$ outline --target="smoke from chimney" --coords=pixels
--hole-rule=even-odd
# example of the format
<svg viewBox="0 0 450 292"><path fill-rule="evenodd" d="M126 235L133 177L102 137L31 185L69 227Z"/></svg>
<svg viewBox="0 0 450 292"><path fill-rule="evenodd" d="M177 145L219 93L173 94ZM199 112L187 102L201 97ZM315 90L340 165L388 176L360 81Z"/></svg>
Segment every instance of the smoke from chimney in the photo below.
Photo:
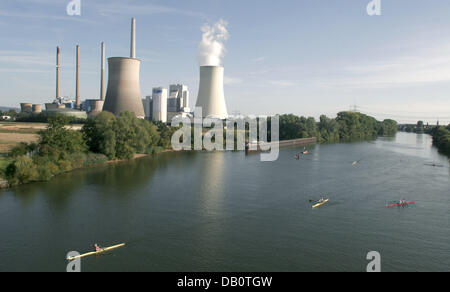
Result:
<svg viewBox="0 0 450 292"><path fill-rule="evenodd" d="M202 39L199 45L199 53L198 60L200 66L222 66L222 59L226 52L226 49L224 43L229 37L229 34L226 28L228 24L226 21L221 19L216 23L212 26L207 24L203 25L202 29Z"/></svg>

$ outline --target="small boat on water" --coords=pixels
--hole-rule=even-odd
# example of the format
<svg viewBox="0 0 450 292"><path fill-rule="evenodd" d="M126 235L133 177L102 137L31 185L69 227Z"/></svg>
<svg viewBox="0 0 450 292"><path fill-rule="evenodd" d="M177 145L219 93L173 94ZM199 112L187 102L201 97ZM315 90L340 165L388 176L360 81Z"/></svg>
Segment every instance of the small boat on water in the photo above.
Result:
<svg viewBox="0 0 450 292"><path fill-rule="evenodd" d="M69 261L71 261L89 256L94 255L100 254L111 250L119 248L125 246L125 243L124 243L105 248L100 249L100 250L87 253L79 255L80 256L70 257L66 259Z"/></svg>
<svg viewBox="0 0 450 292"><path fill-rule="evenodd" d="M324 199L326 200L321 200L316 204L311 207L314 209L323 205L329 202L329 199Z"/></svg>
<svg viewBox="0 0 450 292"><path fill-rule="evenodd" d="M387 204L387 208L400 207L409 207L407 206L415 204L415 202L398 201L400 202L390 203L392 204Z"/></svg>

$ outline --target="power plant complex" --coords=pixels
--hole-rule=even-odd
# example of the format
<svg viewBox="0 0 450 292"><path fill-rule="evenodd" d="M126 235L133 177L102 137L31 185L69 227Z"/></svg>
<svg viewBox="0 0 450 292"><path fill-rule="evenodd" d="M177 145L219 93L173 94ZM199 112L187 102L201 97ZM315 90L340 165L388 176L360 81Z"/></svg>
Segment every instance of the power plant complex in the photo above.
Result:
<svg viewBox="0 0 450 292"><path fill-rule="evenodd" d="M60 78L61 66L60 59L61 49L57 46L56 59L56 96L53 102L45 104L45 112L40 104L21 103L21 111L25 113L36 114L43 112L50 114L62 114L79 118L86 118L90 116L94 116L103 111L107 111L117 115L123 112L132 112L139 118L157 122L170 123L173 117L179 115L191 117L191 110L189 106L190 94L187 86L183 84L177 84L169 85L168 89L163 87L154 87L151 95L142 98L140 84L140 74L141 60L136 57L136 20L132 17L131 24L130 57L108 57L108 82L105 88L105 54L105 43L101 42L100 95L98 99L86 99L81 103L80 78L80 46L76 45L75 88L75 98L61 97L60 92ZM210 117L224 119L228 117L223 85L224 73L224 68L220 66L201 66L199 89L196 107L202 107L203 117Z"/></svg>

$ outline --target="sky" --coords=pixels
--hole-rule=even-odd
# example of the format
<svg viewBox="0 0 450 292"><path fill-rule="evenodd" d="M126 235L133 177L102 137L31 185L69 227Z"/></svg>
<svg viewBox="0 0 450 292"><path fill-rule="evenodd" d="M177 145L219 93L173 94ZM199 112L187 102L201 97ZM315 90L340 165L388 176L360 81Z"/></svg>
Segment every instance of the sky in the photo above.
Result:
<svg viewBox="0 0 450 292"><path fill-rule="evenodd" d="M82 99L98 98L100 89L100 42L105 41L107 57L129 56L130 30L130 19L135 16L137 24L137 57L141 59L141 91L143 96L150 95L153 87L182 83L189 86L191 93L190 107L194 107L198 89L199 75L198 54L202 25L226 21L229 37L226 42L226 53L222 61L225 68L225 95L229 113L254 114L258 115L290 113L318 118L322 113L334 118L336 113L357 106L357 110L380 119L393 118L400 122L414 123L419 119L434 124L439 119L442 124L450 122L450 1L400 0L381 0L381 16L368 16L366 8L371 0L163 0L81 0L81 16L69 16L65 10L71 0L0 0L0 106L18 107L20 102L43 103L53 101L55 93L55 58L56 46L61 46L61 95L73 97L75 92L75 45L80 44L81 67L80 71Z"/></svg>

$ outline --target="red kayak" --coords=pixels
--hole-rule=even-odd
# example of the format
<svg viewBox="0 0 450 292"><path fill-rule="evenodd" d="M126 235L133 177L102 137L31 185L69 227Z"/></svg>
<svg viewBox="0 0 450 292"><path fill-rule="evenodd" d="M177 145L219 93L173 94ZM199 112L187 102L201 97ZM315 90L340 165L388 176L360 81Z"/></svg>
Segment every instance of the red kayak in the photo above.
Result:
<svg viewBox="0 0 450 292"><path fill-rule="evenodd" d="M398 203L387 205L388 208L395 207L405 207L416 203L414 202L406 202L404 203Z"/></svg>

